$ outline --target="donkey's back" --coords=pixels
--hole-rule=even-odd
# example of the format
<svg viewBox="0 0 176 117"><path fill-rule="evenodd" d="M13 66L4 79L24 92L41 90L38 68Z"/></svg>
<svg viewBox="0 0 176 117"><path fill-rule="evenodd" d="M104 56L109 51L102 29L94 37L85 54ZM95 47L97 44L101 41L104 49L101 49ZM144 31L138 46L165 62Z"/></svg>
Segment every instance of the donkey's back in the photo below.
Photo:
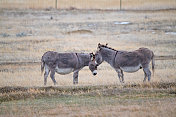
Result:
<svg viewBox="0 0 176 117"><path fill-rule="evenodd" d="M45 53L44 54L42 57L42 62L43 62L49 66L49 67L53 68L57 67L62 68L68 68L72 67L70 68L75 68L78 62L78 59L75 53L61 53L50 51L49 51Z"/></svg>
<svg viewBox="0 0 176 117"><path fill-rule="evenodd" d="M152 59L153 59L154 55L152 51L147 48L139 48L138 50L132 51L131 52L125 51L118 51L116 56L115 59L115 63L120 67L133 67L137 66L141 65L139 66L144 67L148 64L149 64Z"/></svg>

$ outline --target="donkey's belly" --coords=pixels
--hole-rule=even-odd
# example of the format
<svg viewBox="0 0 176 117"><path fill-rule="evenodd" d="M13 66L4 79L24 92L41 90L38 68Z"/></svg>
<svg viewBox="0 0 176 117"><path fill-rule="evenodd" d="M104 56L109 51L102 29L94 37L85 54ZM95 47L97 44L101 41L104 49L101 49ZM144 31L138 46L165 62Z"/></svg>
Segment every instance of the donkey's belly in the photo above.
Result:
<svg viewBox="0 0 176 117"><path fill-rule="evenodd" d="M141 65L137 65L139 66L130 66L124 67L120 67L122 71L123 70L125 72L134 72L138 71L141 67Z"/></svg>
<svg viewBox="0 0 176 117"><path fill-rule="evenodd" d="M63 75L68 74L74 71L74 69L72 68L60 68L56 67L56 69L55 69L57 73Z"/></svg>

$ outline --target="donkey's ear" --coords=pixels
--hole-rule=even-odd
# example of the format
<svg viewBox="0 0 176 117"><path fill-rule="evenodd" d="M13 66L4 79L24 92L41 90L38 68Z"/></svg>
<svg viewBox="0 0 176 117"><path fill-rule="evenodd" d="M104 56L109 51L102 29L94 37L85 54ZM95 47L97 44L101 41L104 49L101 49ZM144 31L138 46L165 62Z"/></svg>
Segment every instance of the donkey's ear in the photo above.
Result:
<svg viewBox="0 0 176 117"><path fill-rule="evenodd" d="M90 53L91 58L93 55L93 53Z"/></svg>
<svg viewBox="0 0 176 117"><path fill-rule="evenodd" d="M99 47L97 47L97 51L100 51L101 50L101 46Z"/></svg>
<svg viewBox="0 0 176 117"><path fill-rule="evenodd" d="M99 43L98 46L99 47L102 45Z"/></svg>
<svg viewBox="0 0 176 117"><path fill-rule="evenodd" d="M92 53L90 53L90 58L92 62L94 59L94 54Z"/></svg>
<svg viewBox="0 0 176 117"><path fill-rule="evenodd" d="M99 42L97 49L99 52L101 49L101 44Z"/></svg>

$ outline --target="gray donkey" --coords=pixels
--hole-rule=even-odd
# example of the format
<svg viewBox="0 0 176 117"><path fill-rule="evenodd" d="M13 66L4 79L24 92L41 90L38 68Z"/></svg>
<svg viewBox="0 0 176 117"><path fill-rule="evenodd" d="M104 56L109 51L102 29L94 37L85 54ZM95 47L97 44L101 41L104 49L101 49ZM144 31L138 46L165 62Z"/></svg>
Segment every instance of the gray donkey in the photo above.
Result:
<svg viewBox="0 0 176 117"><path fill-rule="evenodd" d="M73 77L73 84L77 84L78 82L78 74L81 69L86 66L89 66L89 68L93 74L94 75L98 74L97 73L97 66L95 64L95 57L93 53L59 53L51 51L49 51L43 54L41 61L42 61L41 68L41 72L43 73L45 67L44 80L44 84L45 86L47 82L47 78L50 72L50 76L55 86L57 83L55 79L55 72L62 75L68 74L72 72L74 72Z"/></svg>
<svg viewBox="0 0 176 117"><path fill-rule="evenodd" d="M123 51L119 51L111 48L106 45L101 45L99 42L98 46L97 51L95 54L95 60L96 66L101 64L104 60L105 61L111 65L116 71L118 74L119 80L124 83L124 76L123 71L126 72L134 72L138 71L138 70L143 68L144 73L145 77L144 76L144 81L146 81L146 77L148 77L148 81L150 81L151 77L151 73L149 68L149 64L152 59L152 69L154 74L154 53L150 50L146 48L140 48L137 50L131 52Z"/></svg>

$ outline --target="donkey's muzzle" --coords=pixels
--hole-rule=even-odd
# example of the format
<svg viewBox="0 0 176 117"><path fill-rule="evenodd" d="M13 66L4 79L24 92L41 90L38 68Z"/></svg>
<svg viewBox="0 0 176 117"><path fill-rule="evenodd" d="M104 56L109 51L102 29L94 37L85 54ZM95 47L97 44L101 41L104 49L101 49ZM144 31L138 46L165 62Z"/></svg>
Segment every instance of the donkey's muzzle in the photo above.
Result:
<svg viewBox="0 0 176 117"><path fill-rule="evenodd" d="M92 72L94 76L97 74L97 70L95 70Z"/></svg>
<svg viewBox="0 0 176 117"><path fill-rule="evenodd" d="M98 73L93 73L93 75L96 75Z"/></svg>

